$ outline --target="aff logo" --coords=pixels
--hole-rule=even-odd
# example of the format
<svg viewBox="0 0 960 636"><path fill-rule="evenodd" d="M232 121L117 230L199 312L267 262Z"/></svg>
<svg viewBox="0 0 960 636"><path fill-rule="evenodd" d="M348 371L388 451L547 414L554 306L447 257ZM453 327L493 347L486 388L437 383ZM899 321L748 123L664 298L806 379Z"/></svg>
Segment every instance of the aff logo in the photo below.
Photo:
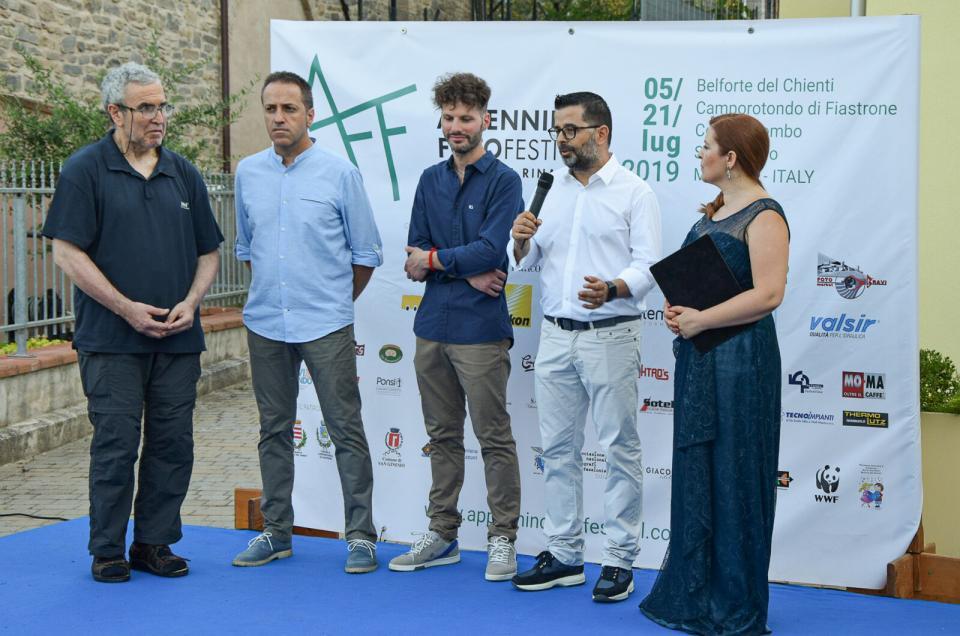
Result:
<svg viewBox="0 0 960 636"><path fill-rule="evenodd" d="M350 161L359 169L353 146L355 142L372 139L374 134L370 131L348 133L345 124L348 119L372 108L376 110L386 163L392 186L393 201L398 201L400 197L398 179L390 142L392 136L407 134L406 126L387 127L384 111L384 104L416 91L416 85L412 84L366 101L340 111L321 68L318 56L315 56L310 67L308 82L312 88L318 82L331 112L330 116L315 122L310 126L311 132L331 125L336 125Z"/></svg>

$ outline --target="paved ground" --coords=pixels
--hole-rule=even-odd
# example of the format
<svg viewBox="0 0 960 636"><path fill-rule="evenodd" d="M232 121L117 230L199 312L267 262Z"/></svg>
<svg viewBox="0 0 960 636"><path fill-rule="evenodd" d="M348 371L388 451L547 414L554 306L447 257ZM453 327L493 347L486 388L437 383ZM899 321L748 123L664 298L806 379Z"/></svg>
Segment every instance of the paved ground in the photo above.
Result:
<svg viewBox="0 0 960 636"><path fill-rule="evenodd" d="M195 418L195 461L190 490L182 508L183 522L187 524L232 528L234 524L233 488L238 487L261 487L256 448L258 429L255 403L250 385L246 382L205 395L198 400ZM87 485L90 441L88 437L27 460L0 466L0 514L17 513L70 518L85 516L88 511ZM0 516L0 536L53 523L21 516Z"/></svg>

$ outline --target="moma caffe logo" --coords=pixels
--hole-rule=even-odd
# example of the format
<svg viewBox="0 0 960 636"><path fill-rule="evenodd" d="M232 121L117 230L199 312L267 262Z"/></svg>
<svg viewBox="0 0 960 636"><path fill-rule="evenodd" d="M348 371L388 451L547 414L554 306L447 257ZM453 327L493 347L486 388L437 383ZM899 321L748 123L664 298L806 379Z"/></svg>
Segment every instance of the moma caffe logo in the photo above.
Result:
<svg viewBox="0 0 960 636"><path fill-rule="evenodd" d="M793 480L791 476L789 471L779 470L777 480L776 487L781 490L789 489L790 485Z"/></svg>
<svg viewBox="0 0 960 636"><path fill-rule="evenodd" d="M833 287L841 297L850 300L860 297L868 287L877 286L887 286L887 280L876 279L866 274L858 267L850 266L843 262L820 253L818 256L817 285L823 287Z"/></svg>
<svg viewBox="0 0 960 636"><path fill-rule="evenodd" d="M360 170L353 146L356 142L373 139L373 131L347 133L344 123L350 118L371 109L375 109L379 126L379 130L387 171L391 180L393 200L398 201L400 197L397 173L391 147L390 137L407 133L406 126L387 127L384 107L387 103L417 91L416 85L412 84L386 93L355 105L341 111L335 100L321 68L318 56L314 56L307 80L312 88L319 84L330 111L330 116L315 122L310 127L311 132L334 124L339 131L349 160Z"/></svg>
<svg viewBox="0 0 960 636"><path fill-rule="evenodd" d="M815 501L825 503L837 503L839 498L836 494L839 487L840 477L840 470L839 466L833 467L826 465L816 472L816 486L819 492L814 495Z"/></svg>
<svg viewBox="0 0 960 636"><path fill-rule="evenodd" d="M860 398L885 399L885 374L842 371L842 396L846 398Z"/></svg>
<svg viewBox="0 0 960 636"><path fill-rule="evenodd" d="M534 458L534 474L538 475L542 475L544 472L543 448L539 447L531 447L535 455Z"/></svg>
<svg viewBox="0 0 960 636"><path fill-rule="evenodd" d="M887 413L860 411L851 411L843 410L843 426L852 426L874 428L888 428L889 424L889 418Z"/></svg>
<svg viewBox="0 0 960 636"><path fill-rule="evenodd" d="M522 357L521 362L521 366L524 372L529 372L535 370L535 358L532 354L527 354Z"/></svg>
<svg viewBox="0 0 960 636"><path fill-rule="evenodd" d="M511 321L514 327L525 327L529 328L531 326L533 286L524 284L507 284L504 289L509 313Z"/></svg>
<svg viewBox="0 0 960 636"><path fill-rule="evenodd" d="M307 442L307 435L306 435L302 425L302 421L298 419L294 421L292 432L295 454L299 456L306 456L302 450Z"/></svg>
<svg viewBox="0 0 960 636"><path fill-rule="evenodd" d="M833 425L836 417L832 414L810 411L782 411L782 421L793 423L812 423Z"/></svg>
<svg viewBox="0 0 960 636"><path fill-rule="evenodd" d="M881 509L884 493L883 465L867 464L860 464L859 499L861 509L877 510Z"/></svg>
<svg viewBox="0 0 960 636"><path fill-rule="evenodd" d="M411 311L416 312L418 309L422 300L422 295L402 295L401 302L401 308L406 311Z"/></svg>
<svg viewBox="0 0 960 636"><path fill-rule="evenodd" d="M329 432L323 420L321 420L319 427L315 429L315 434L319 449L318 454L319 457L326 460L331 460L335 457L331 451L332 441Z"/></svg>
<svg viewBox="0 0 960 636"><path fill-rule="evenodd" d="M673 412L673 401L657 400L650 398L645 398L640 409L640 413L669 414Z"/></svg>
<svg viewBox="0 0 960 636"><path fill-rule="evenodd" d="M382 361L388 363L395 363L400 361L403 356L402 351L399 346L391 344L385 344L379 351L379 356Z"/></svg>
<svg viewBox="0 0 960 636"><path fill-rule="evenodd" d="M607 478L607 460L604 452L600 451L587 451L582 454L582 463L584 473L588 473L600 478Z"/></svg>
<svg viewBox="0 0 960 636"><path fill-rule="evenodd" d="M800 370L788 375L788 380L789 384L799 386L801 393L823 393L823 384L812 384L808 376L804 374L802 370Z"/></svg>
<svg viewBox="0 0 960 636"><path fill-rule="evenodd" d="M402 447L403 440L401 432L399 428L393 427L385 434L384 442L387 450L382 455L378 463L380 466L396 468L404 468L402 456L399 449Z"/></svg>
<svg viewBox="0 0 960 636"><path fill-rule="evenodd" d="M823 338L847 338L864 339L869 329L879 322L874 319L868 318L865 314L861 314L857 317L842 313L838 316L811 316L809 336Z"/></svg>
<svg viewBox="0 0 960 636"><path fill-rule="evenodd" d="M402 380L400 377L394 378L386 378L378 376L376 379L376 391L378 394L392 396L398 396L401 392L401 386Z"/></svg>
<svg viewBox="0 0 960 636"><path fill-rule="evenodd" d="M639 376L641 378L651 378L660 381L668 381L670 377L669 369L649 367L641 365Z"/></svg>

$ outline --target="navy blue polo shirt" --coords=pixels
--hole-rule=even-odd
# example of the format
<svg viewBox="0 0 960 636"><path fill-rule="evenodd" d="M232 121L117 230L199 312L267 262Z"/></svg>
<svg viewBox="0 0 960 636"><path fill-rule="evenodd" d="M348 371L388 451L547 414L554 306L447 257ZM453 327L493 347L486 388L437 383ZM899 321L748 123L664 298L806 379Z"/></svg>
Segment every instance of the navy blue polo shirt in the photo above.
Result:
<svg viewBox="0 0 960 636"><path fill-rule="evenodd" d="M413 204L408 239L408 244L428 250L435 246L439 250L434 258L439 258L445 270L431 274L426 281L426 290L415 317L414 332L418 337L439 342L458 344L476 344L514 338L505 293L493 298L471 287L465 277L497 269L509 272L506 248L514 218L524 209L521 182L518 174L487 151L477 162L467 165L463 185L459 183L452 157L425 170L420 178Z"/></svg>
<svg viewBox="0 0 960 636"><path fill-rule="evenodd" d="M196 168L180 155L161 147L157 164L149 180L134 170L117 148L112 130L100 140L77 151L64 164L43 229L44 236L70 242L83 250L111 283L127 298L169 310L186 297L194 278L199 256L217 249L223 238L212 212L205 184ZM116 353L190 353L203 351L205 347L198 309L191 329L162 339L155 339L139 334L123 319L75 287L74 304L76 323L73 347L82 351Z"/></svg>

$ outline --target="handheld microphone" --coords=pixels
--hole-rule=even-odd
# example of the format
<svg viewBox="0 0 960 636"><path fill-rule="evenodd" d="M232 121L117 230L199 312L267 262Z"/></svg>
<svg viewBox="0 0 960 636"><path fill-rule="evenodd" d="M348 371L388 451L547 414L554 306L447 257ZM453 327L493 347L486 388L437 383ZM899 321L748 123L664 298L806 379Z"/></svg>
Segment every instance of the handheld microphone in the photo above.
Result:
<svg viewBox="0 0 960 636"><path fill-rule="evenodd" d="M537 187L529 210L536 218L539 214L545 198L552 185L554 178L553 174L549 172L543 172L539 178Z"/></svg>

